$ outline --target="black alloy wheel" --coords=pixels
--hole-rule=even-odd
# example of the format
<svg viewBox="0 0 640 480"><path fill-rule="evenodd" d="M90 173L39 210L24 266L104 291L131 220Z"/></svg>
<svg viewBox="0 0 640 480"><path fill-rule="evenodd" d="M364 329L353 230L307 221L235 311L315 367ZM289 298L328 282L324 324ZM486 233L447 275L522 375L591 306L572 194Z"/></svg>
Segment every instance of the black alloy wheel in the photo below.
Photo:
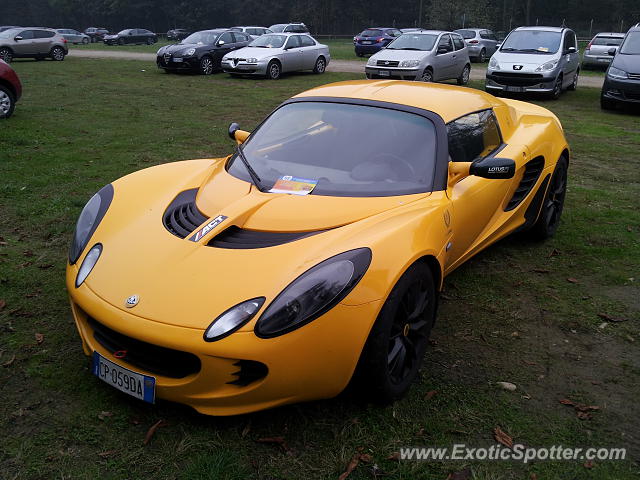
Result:
<svg viewBox="0 0 640 480"><path fill-rule="evenodd" d="M531 231L533 237L539 240L543 240L554 235L560 223L560 220L563 209L566 192L568 173L568 161L563 155L558 161L545 197L539 217Z"/></svg>

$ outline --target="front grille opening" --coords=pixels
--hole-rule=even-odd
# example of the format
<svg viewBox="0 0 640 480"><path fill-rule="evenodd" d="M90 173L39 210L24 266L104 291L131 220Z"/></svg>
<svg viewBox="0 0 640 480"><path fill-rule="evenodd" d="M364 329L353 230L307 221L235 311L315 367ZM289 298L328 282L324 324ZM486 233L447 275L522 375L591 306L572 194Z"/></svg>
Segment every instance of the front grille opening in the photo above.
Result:
<svg viewBox="0 0 640 480"><path fill-rule="evenodd" d="M109 328L91 317L87 317L87 321L94 331L94 339L110 352L126 351L126 355L121 359L131 365L152 373L172 378L183 378L200 371L201 367L200 359L194 354L155 345L127 336Z"/></svg>
<svg viewBox="0 0 640 480"><path fill-rule="evenodd" d="M492 77L499 83L503 85L516 86L532 86L543 82L543 75L539 74L516 73L506 72L495 72Z"/></svg>
<svg viewBox="0 0 640 480"><path fill-rule="evenodd" d="M265 378L268 373L268 367L261 362L249 360L239 360L232 365L239 367L239 370L231 374L237 378L233 380L226 383L243 387L262 379Z"/></svg>
<svg viewBox="0 0 640 480"><path fill-rule="evenodd" d="M325 230L306 232L276 232L249 230L243 229L236 226L230 226L212 239L211 239L207 245L213 247L231 249L251 249L271 247L291 242L313 235L323 232Z"/></svg>
<svg viewBox="0 0 640 480"><path fill-rule="evenodd" d="M163 216L163 223L165 227L169 232L178 237L184 239L206 221L208 217L202 214L197 207L195 201L198 189L194 189L186 190L177 195L176 197L167 208Z"/></svg>
<svg viewBox="0 0 640 480"><path fill-rule="evenodd" d="M527 163L525 166L525 171L519 184L512 197L503 211L509 211L514 209L524 200L538 180L545 164L544 157L540 156L535 158Z"/></svg>

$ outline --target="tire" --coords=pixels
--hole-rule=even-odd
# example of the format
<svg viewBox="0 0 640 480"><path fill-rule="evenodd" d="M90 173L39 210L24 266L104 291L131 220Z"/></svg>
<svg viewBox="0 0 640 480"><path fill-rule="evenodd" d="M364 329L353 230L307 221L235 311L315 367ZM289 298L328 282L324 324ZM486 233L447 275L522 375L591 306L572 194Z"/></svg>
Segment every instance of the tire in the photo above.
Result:
<svg viewBox="0 0 640 480"><path fill-rule="evenodd" d="M562 156L558 161L545 196L539 216L536 222L532 227L529 233L531 238L535 240L544 240L554 235L559 225L564 203L566 192L568 164L566 157Z"/></svg>
<svg viewBox="0 0 640 480"><path fill-rule="evenodd" d="M615 110L616 106L615 102L611 100L606 98L601 94L600 101L600 105L602 110Z"/></svg>
<svg viewBox="0 0 640 480"><path fill-rule="evenodd" d="M366 78L368 79L372 79L374 77L370 74L368 73L365 73Z"/></svg>
<svg viewBox="0 0 640 480"><path fill-rule="evenodd" d="M83 37L82 42L83 45L85 45L89 43L89 39L87 37Z"/></svg>
<svg viewBox="0 0 640 480"><path fill-rule="evenodd" d="M0 59L6 62L6 63L10 63L11 62L13 58L13 54L12 50L6 47L2 47L4 48L0 48Z"/></svg>
<svg viewBox="0 0 640 480"><path fill-rule="evenodd" d="M277 80L281 78L282 72L281 66L279 62L274 60L273 60L268 64L267 69L266 77L269 79L273 80Z"/></svg>
<svg viewBox="0 0 640 480"><path fill-rule="evenodd" d="M576 91L578 84L578 80L580 71L581 70L577 69L573 79L572 83L568 88L567 86L567 90L572 91Z"/></svg>
<svg viewBox="0 0 640 480"><path fill-rule="evenodd" d="M15 108L15 98L12 92L7 88L1 85L0 86L0 119L4 119L8 118L12 115Z"/></svg>
<svg viewBox="0 0 640 480"><path fill-rule="evenodd" d="M486 60L486 50L483 48L480 52L478 56L477 61L480 63L484 63Z"/></svg>
<svg viewBox="0 0 640 480"><path fill-rule="evenodd" d="M206 55L201 58L199 65L199 73L203 75L209 75L213 73L214 69L214 65L213 60L210 56Z"/></svg>
<svg viewBox="0 0 640 480"><path fill-rule="evenodd" d="M417 79L417 80L428 83L433 82L433 72L431 68L427 66L423 72Z"/></svg>
<svg viewBox="0 0 640 480"><path fill-rule="evenodd" d="M55 61L63 61L65 57L65 53L63 49L61 47L55 46L57 47L53 47L50 53L51 58Z"/></svg>
<svg viewBox="0 0 640 480"><path fill-rule="evenodd" d="M318 74L322 74L325 72L326 68L326 61L324 57L320 56L316 61L314 66L313 73Z"/></svg>
<svg viewBox="0 0 640 480"><path fill-rule="evenodd" d="M416 262L405 272L394 287L382 308L369 334L357 366L353 381L359 393L364 393L365 399L384 404L397 400L405 394L416 377L421 363L436 316L437 306L436 290L430 268L425 262Z"/></svg>
<svg viewBox="0 0 640 480"><path fill-rule="evenodd" d="M123 38L119 38L118 40L118 44L122 46L125 44L125 43Z"/></svg>
<svg viewBox="0 0 640 480"><path fill-rule="evenodd" d="M154 43L152 38L147 38L146 43L148 45L152 45Z"/></svg>
<svg viewBox="0 0 640 480"><path fill-rule="evenodd" d="M458 85L467 85L469 81L471 68L469 64L467 64L463 69L463 70L460 75L456 80Z"/></svg>
<svg viewBox="0 0 640 480"><path fill-rule="evenodd" d="M553 100L557 100L559 99L562 92L562 84L563 80L562 75L559 75L555 82L553 90L549 95L549 97Z"/></svg>

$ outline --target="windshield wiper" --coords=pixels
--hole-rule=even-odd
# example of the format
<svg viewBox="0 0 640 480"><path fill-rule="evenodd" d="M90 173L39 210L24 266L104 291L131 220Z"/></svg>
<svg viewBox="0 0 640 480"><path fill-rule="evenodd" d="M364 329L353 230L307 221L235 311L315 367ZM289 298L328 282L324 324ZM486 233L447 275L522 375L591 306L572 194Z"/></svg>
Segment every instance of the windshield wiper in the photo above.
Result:
<svg viewBox="0 0 640 480"><path fill-rule="evenodd" d="M244 153L240 145L238 145L237 150L238 155L245 166L253 182L256 186L260 192L265 192L264 188L262 184L262 181L255 171L251 166Z"/></svg>
<svg viewBox="0 0 640 480"><path fill-rule="evenodd" d="M404 47L397 50L406 50L421 51L421 49L413 47Z"/></svg>

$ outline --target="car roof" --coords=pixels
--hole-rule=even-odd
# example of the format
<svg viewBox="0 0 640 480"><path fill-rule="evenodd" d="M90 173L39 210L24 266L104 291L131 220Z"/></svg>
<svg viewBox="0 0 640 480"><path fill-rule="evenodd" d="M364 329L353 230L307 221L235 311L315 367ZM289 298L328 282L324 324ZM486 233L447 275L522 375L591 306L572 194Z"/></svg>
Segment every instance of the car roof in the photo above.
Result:
<svg viewBox="0 0 640 480"><path fill-rule="evenodd" d="M406 33L413 34L439 34L437 35L444 33L452 33L454 32L439 30L431 30L421 29L419 30L410 32L406 32Z"/></svg>
<svg viewBox="0 0 640 480"><path fill-rule="evenodd" d="M470 113L504 105L502 101L483 91L444 84L429 83L395 80L356 80L323 85L301 93L293 97L333 97L380 101L405 105L431 111L441 116L446 123Z"/></svg>
<svg viewBox="0 0 640 480"><path fill-rule="evenodd" d="M518 27L513 30L523 31L521 30L543 31L561 32L565 30L569 30L568 28L564 27L539 26L521 26L523 27Z"/></svg>
<svg viewBox="0 0 640 480"><path fill-rule="evenodd" d="M464 31L473 31L477 32L485 30L489 30L491 29L483 28L462 28L454 30L454 32L466 30Z"/></svg>
<svg viewBox="0 0 640 480"><path fill-rule="evenodd" d="M625 34L620 32L599 32L593 37L604 36L618 37L623 38Z"/></svg>

